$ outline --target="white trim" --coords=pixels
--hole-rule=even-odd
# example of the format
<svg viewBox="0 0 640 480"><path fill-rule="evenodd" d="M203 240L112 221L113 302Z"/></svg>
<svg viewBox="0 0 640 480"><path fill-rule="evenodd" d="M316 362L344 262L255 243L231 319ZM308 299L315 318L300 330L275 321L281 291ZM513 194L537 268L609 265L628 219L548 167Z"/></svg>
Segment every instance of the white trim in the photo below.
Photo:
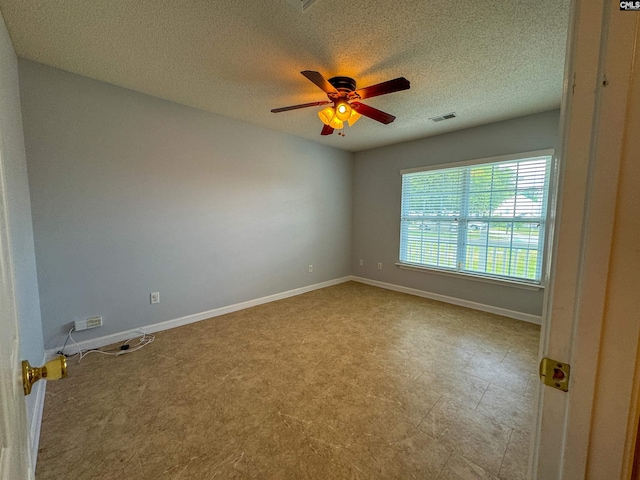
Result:
<svg viewBox="0 0 640 480"><path fill-rule="evenodd" d="M443 295L407 287L355 276L352 276L351 280L361 283L407 294L421 297L456 305L487 312L539 325L541 325L541 317L534 315L470 301L458 298Z"/></svg>
<svg viewBox="0 0 640 480"><path fill-rule="evenodd" d="M535 291L542 290L545 288L542 284L531 283L498 277L491 277L463 272L455 271L450 271L419 265L401 262L396 262L395 265L402 269L438 274L458 278L468 279L469 280L501 285Z"/></svg>
<svg viewBox="0 0 640 480"><path fill-rule="evenodd" d="M46 393L47 381L42 381L34 384L31 394L35 394L35 399L33 411L31 416L28 420L29 426L29 443L32 472L36 469L40 436ZM46 363L46 352L43 360L43 364Z"/></svg>
<svg viewBox="0 0 640 480"><path fill-rule="evenodd" d="M627 236L638 223L629 210L638 176L636 166L637 113L640 105L637 70L639 55L638 19L619 12L617 4L603 1L583 2L573 0L561 122L562 146L560 150L561 167L558 219L552 264L552 274L542 336L542 355L572 364L570 386L566 394L550 388L540 388L538 413L534 437L533 479L628 479L630 475L633 445L637 430L636 400L633 396L634 363L638 357L637 289L636 283L637 234L632 240ZM628 269L623 269L617 255L624 253Z"/></svg>
<svg viewBox="0 0 640 480"><path fill-rule="evenodd" d="M166 330L234 312L255 306L299 295L312 291L347 282L351 280L351 275L335 279L267 296L190 315L108 335L83 341L77 343L82 350L99 348L115 343L121 342L139 335L140 329L146 333L152 333ZM47 358L54 358L61 349L62 344L55 348L47 350ZM66 354L73 354L77 353L76 345L67 345Z"/></svg>
<svg viewBox="0 0 640 480"><path fill-rule="evenodd" d="M515 160L521 160L539 157L554 156L555 150L552 148L526 152L476 159L472 159L458 162L448 163L443 163L432 165L407 169L400 170L401 175L428 171L433 170L442 170L452 168L489 163L505 162Z"/></svg>

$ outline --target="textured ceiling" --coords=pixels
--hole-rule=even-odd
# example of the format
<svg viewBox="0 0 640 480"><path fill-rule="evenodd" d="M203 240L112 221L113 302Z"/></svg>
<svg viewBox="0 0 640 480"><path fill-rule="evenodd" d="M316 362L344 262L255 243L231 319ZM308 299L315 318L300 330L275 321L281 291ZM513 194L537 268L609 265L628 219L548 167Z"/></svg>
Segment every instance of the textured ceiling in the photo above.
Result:
<svg viewBox="0 0 640 480"><path fill-rule="evenodd" d="M0 0L0 8L19 56L130 89L352 151L357 151L556 108L560 106L569 0L400 0L318 0L303 13L292 7L289 0ZM274 114L272 108L327 99L325 94L298 72L315 69L327 77L339 75L351 76L363 87L401 76L411 80L411 90L368 99L364 103L397 116L396 122L386 126L364 117L354 127L345 129L346 136L320 136L321 124L315 107ZM458 118L434 124L429 117L456 111Z"/></svg>

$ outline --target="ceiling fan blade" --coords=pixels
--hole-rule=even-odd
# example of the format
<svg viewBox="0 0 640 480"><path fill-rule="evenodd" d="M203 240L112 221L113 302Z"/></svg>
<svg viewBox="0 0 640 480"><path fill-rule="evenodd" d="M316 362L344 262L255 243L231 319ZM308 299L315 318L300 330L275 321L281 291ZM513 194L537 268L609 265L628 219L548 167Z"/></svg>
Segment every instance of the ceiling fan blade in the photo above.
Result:
<svg viewBox="0 0 640 480"><path fill-rule="evenodd" d="M321 130L321 135L330 135L334 132L334 128L328 125L324 125L322 131Z"/></svg>
<svg viewBox="0 0 640 480"><path fill-rule="evenodd" d="M321 101L317 102L313 102L309 103L290 106L273 109L270 111L273 113L277 113L303 108L315 106L319 106L328 104L333 102L327 101Z"/></svg>
<svg viewBox="0 0 640 480"><path fill-rule="evenodd" d="M382 111L361 103L359 102L353 102L350 104L356 111L356 112L384 124L388 124L394 121L396 117Z"/></svg>
<svg viewBox="0 0 640 480"><path fill-rule="evenodd" d="M338 94L339 93L328 80L323 77L319 72L315 71L302 71L301 74L303 75L321 89L327 94L332 93Z"/></svg>
<svg viewBox="0 0 640 480"><path fill-rule="evenodd" d="M405 77L400 77L395 79L384 82L357 90L354 92L362 99L364 99L395 92L405 90L410 88L410 83Z"/></svg>

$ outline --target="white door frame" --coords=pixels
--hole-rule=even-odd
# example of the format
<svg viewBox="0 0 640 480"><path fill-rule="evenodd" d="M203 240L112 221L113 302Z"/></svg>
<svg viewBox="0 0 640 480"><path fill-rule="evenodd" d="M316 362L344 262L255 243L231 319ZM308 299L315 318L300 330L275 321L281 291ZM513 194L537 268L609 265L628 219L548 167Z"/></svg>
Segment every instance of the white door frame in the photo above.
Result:
<svg viewBox="0 0 640 480"><path fill-rule="evenodd" d="M547 387L541 387L533 453L533 477L542 480L567 479L608 479L629 478L630 453L634 446L637 427L637 386L633 381L638 354L638 327L629 322L629 310L611 309L613 301L617 306L626 298L637 305L640 289L627 291L627 295L612 290L628 273L613 269L612 245L622 248L632 247L620 226L625 224L615 215L627 214L619 209L629 192L621 188L619 171L632 163L630 142L639 131L630 118L630 112L640 110L640 89L632 96L632 74L637 80L639 65L634 65L640 12L620 12L619 3L608 0L572 1L561 121L562 145L559 156L559 194L549 293L545 307L541 346L542 355L571 364L570 391L566 393ZM609 358L621 361L613 371L603 369L610 363ZM618 342L621 337L631 339L622 347ZM639 283L636 279L626 277L624 281ZM613 329L608 325L619 325L621 329ZM638 260L632 254L628 261Z"/></svg>

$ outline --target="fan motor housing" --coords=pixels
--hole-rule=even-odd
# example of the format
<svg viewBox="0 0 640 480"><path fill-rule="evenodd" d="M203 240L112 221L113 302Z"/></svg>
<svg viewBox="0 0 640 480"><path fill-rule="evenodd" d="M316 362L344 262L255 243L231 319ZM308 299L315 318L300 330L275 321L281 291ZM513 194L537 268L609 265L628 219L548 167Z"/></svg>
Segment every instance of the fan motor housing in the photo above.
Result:
<svg viewBox="0 0 640 480"><path fill-rule="evenodd" d="M339 91L346 91L348 92L356 90L356 82L353 78L342 76L331 77L328 81L331 85Z"/></svg>

